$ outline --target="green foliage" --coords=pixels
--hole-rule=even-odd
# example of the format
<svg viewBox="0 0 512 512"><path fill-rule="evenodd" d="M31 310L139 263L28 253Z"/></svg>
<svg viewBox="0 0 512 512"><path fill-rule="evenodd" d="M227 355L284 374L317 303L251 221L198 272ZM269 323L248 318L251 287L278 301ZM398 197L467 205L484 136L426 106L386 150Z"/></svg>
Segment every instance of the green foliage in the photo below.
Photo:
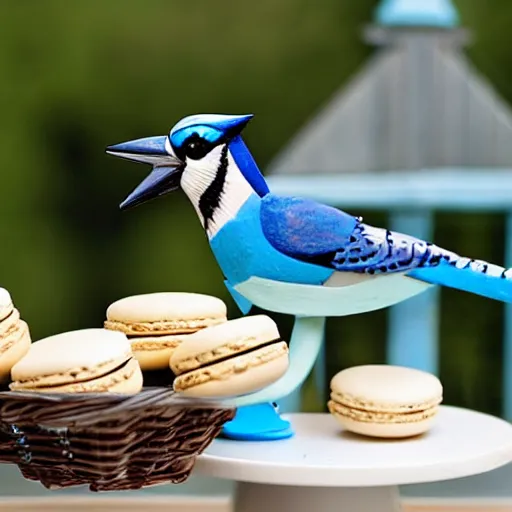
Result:
<svg viewBox="0 0 512 512"><path fill-rule="evenodd" d="M263 168L306 120L355 72L373 50L360 41L361 27L370 20L375 0L291 0L247 2L197 0L193 2L94 0L70 2L65 0L26 0L1 2L0 89L2 177L1 185L0 232L2 247L0 283L11 291L35 339L60 331L102 324L107 304L124 295L161 290L185 290L216 294L229 302L231 315L239 315L223 287L221 276L191 206L179 195L121 214L117 207L148 169L104 156L105 145L152 134L164 134L180 116L196 112L256 112L257 117L247 130L247 140ZM495 410L500 396L496 385L492 385L490 401L479 394L475 376L482 369L495 379L500 339L488 335L499 321L499 311L479 300L463 297L467 307L482 308L491 316L482 316L478 329L460 329L462 301L453 309L456 320L446 320L443 328L443 370L452 401ZM470 55L508 100L512 99L510 79L509 25L512 9L507 1L459 0L463 20L476 31L477 41ZM381 312L329 323L329 374L349 364L384 360L385 313ZM487 245L497 247L493 260L502 260L490 219L459 219L439 240L451 241L471 255L485 255ZM483 226L477 239L469 234L479 222ZM289 332L290 320L278 317L285 333ZM450 305L457 302L455 295L447 295Z"/></svg>

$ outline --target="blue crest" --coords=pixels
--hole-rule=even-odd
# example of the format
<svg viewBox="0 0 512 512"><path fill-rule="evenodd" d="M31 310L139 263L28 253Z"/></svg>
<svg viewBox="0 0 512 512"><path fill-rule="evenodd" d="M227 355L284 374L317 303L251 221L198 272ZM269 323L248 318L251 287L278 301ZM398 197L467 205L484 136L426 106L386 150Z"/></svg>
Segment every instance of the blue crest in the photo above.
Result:
<svg viewBox="0 0 512 512"><path fill-rule="evenodd" d="M253 116L251 115L231 115L209 114L201 114L186 117L178 122L171 130L169 136L171 144L176 148L180 148L183 144L191 135L195 134L214 145L223 139L227 137L229 138L238 135Z"/></svg>

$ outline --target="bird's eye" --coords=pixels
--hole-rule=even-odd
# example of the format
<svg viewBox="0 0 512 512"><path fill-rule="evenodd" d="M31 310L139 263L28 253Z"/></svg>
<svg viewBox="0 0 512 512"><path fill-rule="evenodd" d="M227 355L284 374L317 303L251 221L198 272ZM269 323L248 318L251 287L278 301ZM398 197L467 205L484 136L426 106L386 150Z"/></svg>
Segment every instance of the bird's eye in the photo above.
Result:
<svg viewBox="0 0 512 512"><path fill-rule="evenodd" d="M203 158L208 154L211 149L211 145L208 141L196 135L188 138L183 147L186 156L191 159L195 160L199 160Z"/></svg>

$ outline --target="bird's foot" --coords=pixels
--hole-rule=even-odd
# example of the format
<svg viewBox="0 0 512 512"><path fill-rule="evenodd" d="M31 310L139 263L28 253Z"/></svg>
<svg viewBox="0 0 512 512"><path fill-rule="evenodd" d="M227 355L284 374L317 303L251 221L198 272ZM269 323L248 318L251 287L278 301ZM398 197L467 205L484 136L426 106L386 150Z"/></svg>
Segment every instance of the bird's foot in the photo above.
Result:
<svg viewBox="0 0 512 512"><path fill-rule="evenodd" d="M290 422L282 419L279 413L277 404L273 403L264 403L262 404L251 405L238 408L234 419L224 425L222 432L222 436L233 440L248 441L266 441L287 439L294 435Z"/></svg>

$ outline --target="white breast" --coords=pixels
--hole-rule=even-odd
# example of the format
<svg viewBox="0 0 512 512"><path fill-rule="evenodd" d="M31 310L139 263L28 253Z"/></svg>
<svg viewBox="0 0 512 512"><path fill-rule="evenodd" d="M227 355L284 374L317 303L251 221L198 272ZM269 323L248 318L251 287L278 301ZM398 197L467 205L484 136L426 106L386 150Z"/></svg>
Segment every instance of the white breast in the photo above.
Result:
<svg viewBox="0 0 512 512"><path fill-rule="evenodd" d="M221 196L219 205L215 211L207 231L208 236L210 239L229 221L236 217L237 213L247 200L255 192L242 175L230 153L228 153L228 169L223 193Z"/></svg>
<svg viewBox="0 0 512 512"><path fill-rule="evenodd" d="M207 234L210 239L230 220L234 218L242 206L254 191L242 174L235 162L230 152L228 152L228 167L219 205L215 210L213 216L208 225ZM189 161L181 179L181 186L189 198L197 213L204 228L204 221L199 206L200 198L214 180L221 156L222 146L217 146L201 161Z"/></svg>

